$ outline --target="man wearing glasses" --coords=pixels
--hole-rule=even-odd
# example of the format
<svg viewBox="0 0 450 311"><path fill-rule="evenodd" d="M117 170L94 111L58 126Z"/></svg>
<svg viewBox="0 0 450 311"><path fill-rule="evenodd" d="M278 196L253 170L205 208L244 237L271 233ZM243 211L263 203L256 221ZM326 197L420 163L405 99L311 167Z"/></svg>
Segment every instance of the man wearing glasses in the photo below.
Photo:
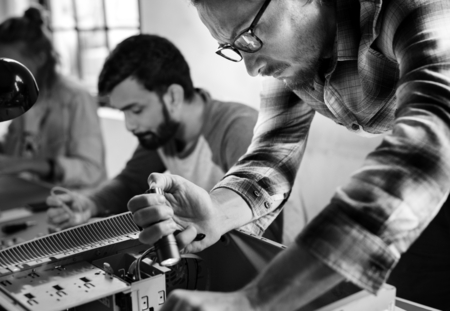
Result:
<svg viewBox="0 0 450 311"><path fill-rule="evenodd" d="M205 90L194 87L188 63L175 45L165 38L155 35L141 34L127 38L118 44L105 61L99 77L98 92L112 108L123 111L125 127L139 140L139 145L120 173L112 179L86 194L66 191L53 191L47 202L50 207L48 214L49 223L54 227L63 229L84 223L93 217L102 217L121 213L127 211L127 203L133 196L143 193L148 189L147 180L150 173L167 171L185 178L206 190L210 190L247 149L251 141L253 131L258 115L257 110L240 103L219 101L215 99ZM293 239L290 233L290 227L284 225L285 215L280 215L264 233L264 237L280 243L291 243ZM303 210L298 209L301 201L297 186L287 204L300 215ZM299 216L294 219L305 224L307 219Z"/></svg>
<svg viewBox="0 0 450 311"><path fill-rule="evenodd" d="M450 187L450 2L443 0L394 0L386 1L328 0L253 0L198 0L194 2L202 21L219 44L218 54L235 62L243 60L250 76L261 75L275 77L264 85L260 113L252 143L247 152L210 193L203 192L177 177L151 175L149 181L190 203L181 208L158 202L155 194L133 198L128 205L132 212L142 209L156 216L144 219L136 215L134 220L148 232L158 232L157 237L174 231L155 223L163 219L172 219L178 227L187 228L177 236L178 242L188 251L198 251L212 244L225 232L243 226L255 233L261 232L279 211L288 195L303 154L310 125L316 111L359 135L372 136L388 132L381 145L367 156L364 166L354 173L349 183L339 188L328 205L298 236L295 244L282 253L253 281L241 291L225 294L173 292L163 310L282 310L292 310L304 305L345 279L374 294L386 280L398 287L398 296L446 310L450 309L450 207L446 201ZM193 240L197 232L205 233L207 238L199 242ZM144 242L154 244L154 240L147 234Z"/></svg>

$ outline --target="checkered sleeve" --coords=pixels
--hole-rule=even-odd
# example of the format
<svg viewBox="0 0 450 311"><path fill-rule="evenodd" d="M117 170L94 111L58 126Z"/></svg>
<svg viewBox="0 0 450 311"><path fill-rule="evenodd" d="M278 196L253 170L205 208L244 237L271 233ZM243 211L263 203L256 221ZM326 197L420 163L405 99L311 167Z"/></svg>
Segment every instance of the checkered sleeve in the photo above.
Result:
<svg viewBox="0 0 450 311"><path fill-rule="evenodd" d="M275 206L274 200L286 199L294 182L295 176L303 154L310 125L315 112L281 83L273 79L266 79L263 85L264 92L261 96L261 105L257 123L255 127L252 142L246 154L242 156L236 164L228 171L223 180L218 183L211 191L220 188L227 188L239 194L247 203L252 210L253 216L253 221L242 228L256 234L262 234L279 213L282 205Z"/></svg>
<svg viewBox="0 0 450 311"><path fill-rule="evenodd" d="M381 31L391 32L392 50L399 64L400 78L396 92L397 108L393 130L375 151L369 154L362 168L353 174L349 183L338 189L330 203L297 238L297 242L308 249L313 255L359 286L371 292L376 292L387 278L401 254L406 251L437 213L448 195L450 188L450 6L448 1L425 1L390 1L394 4L386 10Z"/></svg>

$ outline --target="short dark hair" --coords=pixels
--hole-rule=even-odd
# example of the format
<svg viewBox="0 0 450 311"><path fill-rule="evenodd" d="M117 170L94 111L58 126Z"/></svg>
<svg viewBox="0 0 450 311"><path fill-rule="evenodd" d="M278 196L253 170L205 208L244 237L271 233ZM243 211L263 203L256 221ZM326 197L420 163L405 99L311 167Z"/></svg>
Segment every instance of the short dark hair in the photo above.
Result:
<svg viewBox="0 0 450 311"><path fill-rule="evenodd" d="M54 48L44 19L42 7L36 4L25 11L23 17L12 17L7 19L0 24L0 44L14 44L19 43L24 44L25 47L22 52L26 55L31 55L43 52L46 56L46 61L37 73L36 80L41 88L50 88L56 79L56 69L58 62L58 55Z"/></svg>
<svg viewBox="0 0 450 311"><path fill-rule="evenodd" d="M188 65L180 51L168 40L162 37L156 35L140 34L128 38L121 42L117 46L106 59L99 77L98 86L98 91L100 96L108 95L118 84L129 77L135 78L140 83L148 90L156 93L161 96L166 92L168 87L172 84L177 84L183 87L185 99L189 101L193 98L195 90L190 75L190 70Z"/></svg>

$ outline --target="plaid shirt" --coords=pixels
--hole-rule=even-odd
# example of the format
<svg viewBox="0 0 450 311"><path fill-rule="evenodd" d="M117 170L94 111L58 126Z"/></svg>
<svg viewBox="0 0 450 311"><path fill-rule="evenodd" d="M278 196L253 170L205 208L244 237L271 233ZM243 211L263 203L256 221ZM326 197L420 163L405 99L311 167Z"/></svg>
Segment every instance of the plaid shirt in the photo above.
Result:
<svg viewBox="0 0 450 311"><path fill-rule="evenodd" d="M254 131L254 139L248 151L215 188L228 188L241 195L253 211L253 221L244 228L259 235L281 210L273 200L288 196L303 154L310 125L315 112L321 113L352 131L361 134L379 134L391 130L379 147L368 155L363 166L353 174L349 183L337 189L330 203L297 237L297 242L308 249L314 256L357 285L375 293L386 279L400 257L436 214L446 198L450 189L450 0L340 0L336 2L337 34L334 57L323 79L317 75L310 89L293 93L275 80L264 85L259 119Z"/></svg>

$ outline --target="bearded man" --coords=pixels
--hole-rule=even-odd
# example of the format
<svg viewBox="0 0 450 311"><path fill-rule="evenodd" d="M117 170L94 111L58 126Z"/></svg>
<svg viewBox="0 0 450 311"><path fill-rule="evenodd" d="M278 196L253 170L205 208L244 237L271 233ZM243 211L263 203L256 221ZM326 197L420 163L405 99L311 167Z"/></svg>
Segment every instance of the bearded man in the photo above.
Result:
<svg viewBox="0 0 450 311"><path fill-rule="evenodd" d="M148 189L147 178L152 173L162 173L167 171L184 177L208 192L246 151L251 141L258 111L244 104L214 100L206 90L194 88L188 65L181 53L169 40L155 35L142 34L127 38L114 49L106 60L99 77L98 87L99 95L107 98L110 106L124 113L126 128L138 138L140 144L123 170L114 178L88 194L72 193L50 196L46 202L51 208L48 212L49 223L59 228L65 228L86 222L92 217L106 216L126 212L128 202L133 196L144 193ZM283 240L283 217L278 217L276 222L264 233L264 237L279 242ZM69 206L74 213L69 214L62 204Z"/></svg>
<svg viewBox="0 0 450 311"><path fill-rule="evenodd" d="M352 175L348 183L339 187L327 206L305 229L301 228L294 244L281 254L252 282L244 289L227 295L174 291L162 310L295 310L344 280L375 294L385 281L396 286L400 297L445 310L450 310L450 203L447 199L450 185L450 1L444 0L194 0L194 4L202 21L219 45L217 54L235 62L243 60L249 74L274 77L263 88L259 117L252 142L247 152L209 194L180 178L153 174L148 180L182 202L161 202L161 196L153 194L136 197L129 202L129 209L136 215L135 221L144 228L142 235L146 243L153 244L156 238L180 229L177 240L187 250L196 252L213 244L226 232L244 225L254 233L262 232L280 210L289 194L304 152L311 122L315 113L320 113L358 135L369 136L386 134L380 146L367 155L364 165ZM195 232L207 234L202 241L195 241ZM158 224L162 220L171 221L173 226ZM158 232L153 237L146 232Z"/></svg>

